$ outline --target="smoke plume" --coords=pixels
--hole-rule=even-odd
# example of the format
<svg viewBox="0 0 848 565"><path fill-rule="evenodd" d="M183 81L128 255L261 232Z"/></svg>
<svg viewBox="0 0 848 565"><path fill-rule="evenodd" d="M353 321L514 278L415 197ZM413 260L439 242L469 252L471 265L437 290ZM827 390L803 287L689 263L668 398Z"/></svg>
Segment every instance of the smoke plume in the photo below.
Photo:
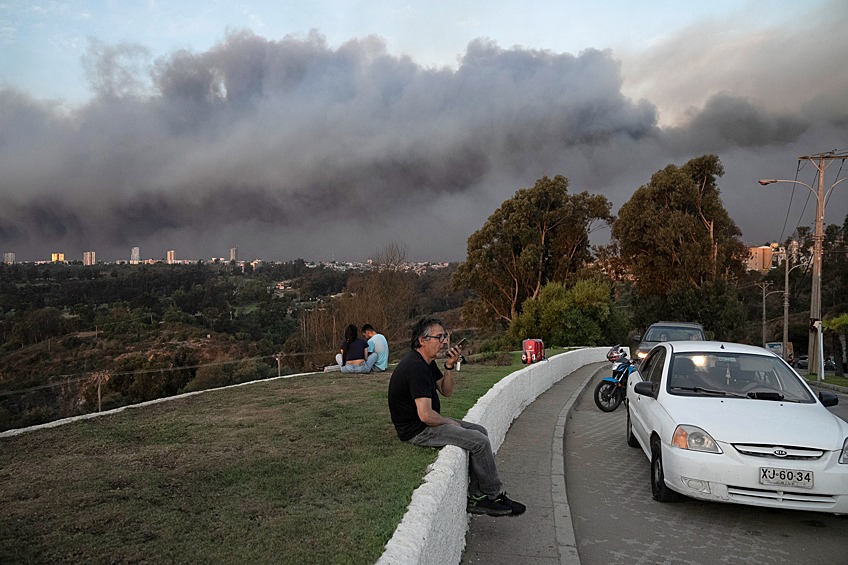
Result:
<svg viewBox="0 0 848 565"><path fill-rule="evenodd" d="M651 67L632 65L646 75L638 84L646 98L635 100L625 95L621 60L611 51L587 50L576 55L501 46L481 38L469 44L456 69L424 68L409 58L390 55L380 37L354 39L334 50L320 34L271 40L240 30L205 52L180 51L150 62L143 46L91 44L85 64L94 97L72 111L12 89L0 90L0 244L23 260L43 259L59 250L72 260L93 249L102 260L128 259L131 247L140 246L144 257L162 258L170 248L181 258L221 257L234 244L244 259L366 259L393 242L405 244L411 259L463 260L466 240L504 199L544 175L569 176L572 191L605 194L617 209L654 171L708 152L719 155L728 173L719 183L726 206L752 245L780 238L791 187L761 189L756 178L794 176L797 156L848 146L848 78L839 66L848 49L846 41L829 42L834 66L818 71L828 79L819 90L812 81L803 92L791 91L792 105L747 88L731 89L732 73L722 72L713 93L705 74L721 66L698 52L668 62L660 56L673 50L673 41L644 57L660 77L678 77L666 90L649 81ZM805 41L802 52L765 68L761 47L733 55L736 68L762 73L767 85L817 47ZM842 222L848 200L837 193L828 205L828 222ZM682 98L700 87L696 106L668 105L667 90ZM684 109L673 123L660 123L660 105Z"/></svg>

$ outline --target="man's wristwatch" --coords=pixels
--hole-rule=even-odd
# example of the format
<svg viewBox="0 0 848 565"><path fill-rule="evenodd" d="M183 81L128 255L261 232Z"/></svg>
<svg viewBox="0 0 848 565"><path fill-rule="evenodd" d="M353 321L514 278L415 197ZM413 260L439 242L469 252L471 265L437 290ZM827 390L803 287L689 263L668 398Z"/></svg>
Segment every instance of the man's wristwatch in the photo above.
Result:
<svg viewBox="0 0 848 565"><path fill-rule="evenodd" d="M449 371L455 370L453 369L456 367L452 366L448 366L447 362L446 364L445 362L444 367L445 369Z"/></svg>

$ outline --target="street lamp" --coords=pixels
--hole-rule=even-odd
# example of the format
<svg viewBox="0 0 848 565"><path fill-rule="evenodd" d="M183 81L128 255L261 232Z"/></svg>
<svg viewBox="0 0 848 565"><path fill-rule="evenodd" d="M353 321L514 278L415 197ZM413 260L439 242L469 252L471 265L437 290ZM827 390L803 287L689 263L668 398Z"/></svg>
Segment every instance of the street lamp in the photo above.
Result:
<svg viewBox="0 0 848 565"><path fill-rule="evenodd" d="M762 347L767 349L767 329L766 306L766 300L767 296L783 292L778 290L767 292L767 288L771 285L770 281L765 283L760 284L756 284L762 288Z"/></svg>
<svg viewBox="0 0 848 565"><path fill-rule="evenodd" d="M789 305L789 273L796 268L808 265L808 260L803 260L791 268L789 266L789 255L788 251L785 247L781 247L780 252L785 265L784 297L783 304L783 330L782 353L784 360L789 360L788 341Z"/></svg>
<svg viewBox="0 0 848 565"><path fill-rule="evenodd" d="M815 332L811 331L808 344L809 369L815 372L819 380L823 379L823 359L820 358L819 351L821 344L820 334L821 330L821 279L823 244L824 235L823 231L825 207L826 201L835 186L848 179L847 177L833 183L828 190L824 191L825 160L831 160L836 158L845 159L847 155L836 156L832 151L831 153L805 157L799 157L799 160L809 160L814 163L818 171L819 181L817 190L811 186L801 181L781 179L759 179L759 184L764 186L775 183L781 183L798 184L806 187L813 193L817 201L814 244L810 316L811 326L818 326Z"/></svg>

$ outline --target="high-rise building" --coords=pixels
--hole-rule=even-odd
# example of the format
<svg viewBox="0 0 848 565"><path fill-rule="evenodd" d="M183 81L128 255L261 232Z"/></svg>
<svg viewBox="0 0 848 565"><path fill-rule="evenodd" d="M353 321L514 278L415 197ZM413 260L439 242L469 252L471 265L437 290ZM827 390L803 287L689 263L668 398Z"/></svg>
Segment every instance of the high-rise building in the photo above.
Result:
<svg viewBox="0 0 848 565"><path fill-rule="evenodd" d="M173 250L168 250L166 253L166 263L169 264L174 264L175 262L175 251Z"/></svg>
<svg viewBox="0 0 848 565"><path fill-rule="evenodd" d="M16 261L16 253L14 252L4 252L4 263L7 264L14 264Z"/></svg>
<svg viewBox="0 0 848 565"><path fill-rule="evenodd" d="M757 247L749 247L749 256L747 262L747 269L753 271L768 272L772 266L773 250L770 246L761 246Z"/></svg>
<svg viewBox="0 0 848 565"><path fill-rule="evenodd" d="M133 247L131 251L131 255L130 264L131 264L135 265L140 263L140 248L138 247Z"/></svg>
<svg viewBox="0 0 848 565"><path fill-rule="evenodd" d="M65 260L64 253L52 253L51 256L51 261L55 263L60 262L64 262Z"/></svg>
<svg viewBox="0 0 848 565"><path fill-rule="evenodd" d="M237 246L234 246L230 248L230 253L229 260L234 262L238 262L237 253L238 249Z"/></svg>
<svg viewBox="0 0 848 565"><path fill-rule="evenodd" d="M87 266L91 266L96 264L96 253L93 251L87 251L83 253L83 264Z"/></svg>

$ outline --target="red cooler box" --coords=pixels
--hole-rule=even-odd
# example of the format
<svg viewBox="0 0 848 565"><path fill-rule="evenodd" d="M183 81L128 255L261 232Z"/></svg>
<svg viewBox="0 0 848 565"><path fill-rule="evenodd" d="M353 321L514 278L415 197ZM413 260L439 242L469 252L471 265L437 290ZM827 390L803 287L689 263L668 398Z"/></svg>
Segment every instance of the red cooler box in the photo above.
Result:
<svg viewBox="0 0 848 565"><path fill-rule="evenodd" d="M529 364L542 360L544 357L544 342L540 339L524 339L522 346L522 363Z"/></svg>

